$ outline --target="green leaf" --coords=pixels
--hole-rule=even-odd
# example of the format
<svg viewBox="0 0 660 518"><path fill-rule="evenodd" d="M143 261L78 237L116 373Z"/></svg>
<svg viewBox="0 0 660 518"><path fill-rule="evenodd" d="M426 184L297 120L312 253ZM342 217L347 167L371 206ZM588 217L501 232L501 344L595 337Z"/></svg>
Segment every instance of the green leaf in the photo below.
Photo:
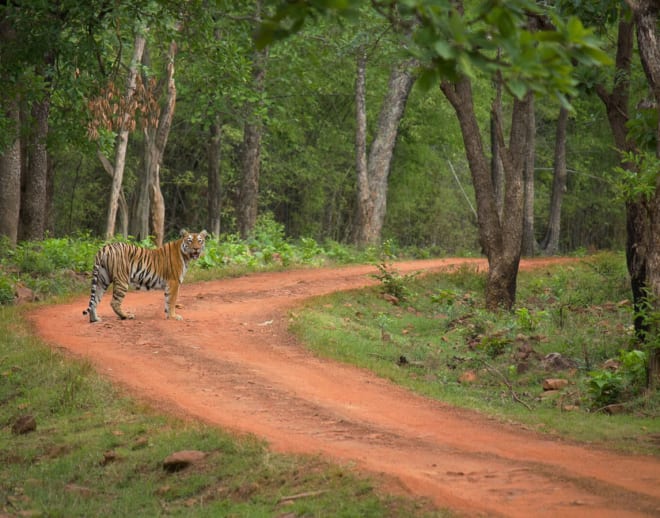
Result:
<svg viewBox="0 0 660 518"><path fill-rule="evenodd" d="M522 81L513 79L508 81L506 85L508 89L517 99L522 100L526 94L528 90L527 85Z"/></svg>
<svg viewBox="0 0 660 518"><path fill-rule="evenodd" d="M447 41L439 40L434 43L434 48L438 55L447 60L455 58L456 53L452 46Z"/></svg>

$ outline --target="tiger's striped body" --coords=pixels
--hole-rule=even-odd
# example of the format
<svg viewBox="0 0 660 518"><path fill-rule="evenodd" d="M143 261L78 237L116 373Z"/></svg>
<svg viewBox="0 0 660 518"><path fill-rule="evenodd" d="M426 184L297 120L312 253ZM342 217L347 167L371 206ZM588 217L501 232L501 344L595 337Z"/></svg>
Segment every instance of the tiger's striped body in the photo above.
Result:
<svg viewBox="0 0 660 518"><path fill-rule="evenodd" d="M92 277L91 293L89 307L82 313L89 316L91 322L100 321L96 309L105 291L113 284L113 294L111 306L120 319L133 319L134 315L123 311L120 307L130 285L139 289L165 289L165 311L167 318L182 319L176 312L176 302L179 288L182 283L190 261L199 258L204 248L207 235L206 230L199 233L189 233L183 229L180 239L167 243L158 249L148 249L126 243L114 243L106 245L96 254Z"/></svg>

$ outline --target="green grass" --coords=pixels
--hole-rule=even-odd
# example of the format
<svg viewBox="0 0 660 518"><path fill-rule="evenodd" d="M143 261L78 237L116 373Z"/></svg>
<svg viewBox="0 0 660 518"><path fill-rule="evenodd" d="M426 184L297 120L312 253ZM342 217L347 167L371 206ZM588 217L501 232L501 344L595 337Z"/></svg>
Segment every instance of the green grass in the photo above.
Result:
<svg viewBox="0 0 660 518"><path fill-rule="evenodd" d="M392 291L387 283L371 289L335 294L311 301L294 311L292 329L317 354L370 369L381 376L426 396L488 413L502 420L518 422L537 430L624 451L660 454L660 396L657 391L647 394L638 371L623 366L613 373L604 367L607 359L619 359L632 345L632 312L624 257L616 254L603 254L584 259L576 265L549 268L536 272L522 272L519 277L518 301L514 311L495 314L483 310L484 277L465 267L455 273L400 279L405 285L407 296L397 305L381 295L383 291ZM549 398L541 386L546 378L568 379L569 385ZM594 381L605 376L620 389L615 397L594 389ZM558 353L570 366L556 370L544 361L550 353ZM464 379L469 372L474 381ZM617 409L621 414L609 415Z"/></svg>
<svg viewBox="0 0 660 518"><path fill-rule="evenodd" d="M423 500L409 500L380 493L374 480L356 474L350 468L329 464L319 457L281 455L270 452L264 443L249 437L236 437L196 422L185 422L160 415L130 399L99 377L87 363L67 358L45 346L32 337L22 315L23 308L0 307L0 504L0 514L61 517L92 516L236 516L267 517L291 514L297 516L393 517L404 516L450 516L442 511L435 511ZM174 473L163 470L163 460L173 452L190 449L208 452L203 462ZM22 415L32 415L37 421L36 430L25 434L13 434L12 425Z"/></svg>

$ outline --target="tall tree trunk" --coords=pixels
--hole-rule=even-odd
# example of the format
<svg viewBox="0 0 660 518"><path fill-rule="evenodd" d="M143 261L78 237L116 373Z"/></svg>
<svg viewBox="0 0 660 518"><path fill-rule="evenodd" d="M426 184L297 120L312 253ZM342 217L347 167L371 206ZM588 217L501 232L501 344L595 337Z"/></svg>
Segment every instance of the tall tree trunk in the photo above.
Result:
<svg viewBox="0 0 660 518"><path fill-rule="evenodd" d="M653 338L649 342L650 347L649 351L648 382L650 388L654 389L660 386L660 322L658 318L660 314L660 171L656 171L655 191L648 199L648 212L647 237L646 276L648 301L655 316L648 321L647 337ZM637 41L641 60L648 84L653 95L657 113L656 142L655 157L660 160L660 31L659 27L660 11L660 6L656 0L627 0L633 12L637 30Z"/></svg>
<svg viewBox="0 0 660 518"><path fill-rule="evenodd" d="M34 101L31 108L31 121L27 149L27 166L24 170L25 176L23 182L24 189L21 201L19 239L24 240L40 240L44 238L46 218L48 175L48 154L46 144L48 133L48 120L51 100L47 97L40 100Z"/></svg>
<svg viewBox="0 0 660 518"><path fill-rule="evenodd" d="M128 236L129 214L128 204L123 191L120 191L120 194L118 202L118 214L120 230L119 233L124 236ZM102 153L100 149L97 149L97 156L102 164L103 168L112 180L114 173L114 166L106 156Z"/></svg>
<svg viewBox="0 0 660 518"><path fill-rule="evenodd" d="M212 235L219 236L221 229L221 206L222 194L221 169L221 155L222 123L218 117L211 124L208 145L208 196L207 200L208 204L207 227L209 231Z"/></svg>
<svg viewBox="0 0 660 518"><path fill-rule="evenodd" d="M596 92L604 104L615 146L620 153L620 167L636 173L636 165L626 159L626 153L637 152L635 144L631 140L628 133L630 73L632 60L634 37L634 23L622 17L618 25L617 47L615 63L615 79L611 92L606 89L604 85L596 84ZM643 197L626 200L626 225L627 229L626 252L627 267L630 276L634 310L634 327L638 339L644 340L647 330L644 315L645 299L648 285L647 274L647 265L649 230L647 211Z"/></svg>
<svg viewBox="0 0 660 518"><path fill-rule="evenodd" d="M106 222L106 239L112 238L115 234L115 230L118 207L121 196L126 154L129 134L133 120L132 114L128 110L123 115L115 146L115 154L113 168L112 183ZM127 88L125 98L126 102L126 106L131 106L136 88L138 65L141 61L146 41L144 34L136 33L134 41L134 47L127 80Z"/></svg>
<svg viewBox="0 0 660 518"><path fill-rule="evenodd" d="M502 82L499 76L496 83L496 96L492 108L492 113L490 119L491 164L491 173L498 216L501 221L503 211L504 199L504 175L496 129L496 119L502 120Z"/></svg>
<svg viewBox="0 0 660 518"><path fill-rule="evenodd" d="M362 244L368 241L366 228L371 220L374 209L374 205L369 186L367 150L367 125L366 102L366 74L367 56L365 48L361 47L358 52L355 88L356 122L355 148L356 156L357 200L355 222L355 243Z"/></svg>
<svg viewBox="0 0 660 518"><path fill-rule="evenodd" d="M237 209L237 220L239 232L242 238L247 238L253 230L256 223L258 210L261 142L263 127L262 117L260 112L263 103L259 103L247 106L248 113L244 128L242 151L242 170L239 193L239 205ZM268 49L264 49L259 51L255 51L253 60L252 83L254 91L260 96L264 93ZM260 3L257 9L259 14Z"/></svg>
<svg viewBox="0 0 660 518"><path fill-rule="evenodd" d="M149 236L150 230L150 188L151 180L150 175L155 167L151 164L157 158L153 156L153 150L147 145L147 129L143 128L143 140L141 148L142 158L142 162L141 166L138 170L138 175L134 190L130 197L131 201L129 228L130 235L139 240L144 240Z"/></svg>
<svg viewBox="0 0 660 518"><path fill-rule="evenodd" d="M477 214L480 240L488 259L489 269L486 288L486 307L492 311L500 308L511 309L515 301L518 268L521 252L523 225L523 172L526 141L528 133L530 95L523 101L515 101L512 119L510 143L509 148L505 146L502 130L502 122L498 114L494 111L495 130L501 152L505 186L502 220L498 217L496 197L489 164L486 156L475 112L470 79L463 77L452 83L444 80L441 84L441 89L455 110L461 129L467 158L471 171L477 205Z"/></svg>
<svg viewBox="0 0 660 518"><path fill-rule="evenodd" d="M176 86L174 78L174 61L177 50L176 42L172 41L169 47L167 58L166 79L166 98L157 120L157 128L147 127L145 145L151 154L150 165L152 169L148 176L150 183L151 220L156 246L163 246L165 234L165 207L164 200L160 186L160 169L173 119L176 102Z"/></svg>
<svg viewBox="0 0 660 518"><path fill-rule="evenodd" d="M389 78L388 89L380 111L374 139L371 144L366 166L366 182L363 170L358 169L358 206L356 236L355 243L360 246L379 244L386 213L388 182L392 158L400 123L404 113L406 104L415 79L410 70L411 62L396 65ZM357 168L364 168L364 163L360 156L359 147L364 145L356 141ZM365 79L356 81L356 100L357 96L358 81L364 89ZM358 107L358 125L365 122L359 122L361 115ZM358 63L358 74L365 72L359 72L360 63ZM366 203L366 207L362 207L361 203ZM362 106L362 114L366 112ZM362 137L356 134L356 139Z"/></svg>
<svg viewBox="0 0 660 518"><path fill-rule="evenodd" d="M523 173L524 189L523 237L522 246L522 256L534 256L538 251L538 246L535 235L534 215L535 187L535 125L534 98L532 94L527 108L529 111L528 115L529 121L527 128L527 144L525 150L525 156Z"/></svg>
<svg viewBox="0 0 660 518"><path fill-rule="evenodd" d="M131 233L142 240L152 233L156 246L163 246L165 231L165 209L164 200L160 186L160 170L173 118L176 101L176 87L174 79L174 61L177 49L175 42L171 42L166 59L166 73L159 85L152 89L146 89L148 111L143 131L144 137L143 160L142 169L133 200L131 224ZM148 50L145 48L143 63L149 67ZM164 84L166 93L164 103L159 99ZM149 80L146 76L143 81L145 85L149 84Z"/></svg>
<svg viewBox="0 0 660 518"><path fill-rule="evenodd" d="M134 191L131 197L131 213L129 225L130 235L139 240L145 240L150 234L150 186L152 181L151 177L155 168L154 164L157 158L153 149L153 143L148 143L150 126L157 124L152 120L157 116L148 111L143 117L143 138L141 150L142 154L142 163L138 171L138 176ZM142 96L146 99L142 102L148 106L157 105L157 99L151 99L156 93L150 90L150 83L147 71L152 69L149 47L145 44L141 60L143 71L141 77L141 83L145 89Z"/></svg>
<svg viewBox="0 0 660 518"><path fill-rule="evenodd" d="M566 189L567 181L566 148L566 139L569 114L568 109L561 107L557 123L553 170L553 181L549 216L547 230L541 245L543 253L547 255L556 255L559 251L559 244L561 224L561 210L564 193Z"/></svg>
<svg viewBox="0 0 660 518"><path fill-rule="evenodd" d="M12 125L10 129L12 137L8 146L0 152L0 236L4 236L8 239L11 246L15 246L18 239L20 205L21 201L21 152L19 132L20 126L20 112L18 100L14 98L6 101L6 116Z"/></svg>

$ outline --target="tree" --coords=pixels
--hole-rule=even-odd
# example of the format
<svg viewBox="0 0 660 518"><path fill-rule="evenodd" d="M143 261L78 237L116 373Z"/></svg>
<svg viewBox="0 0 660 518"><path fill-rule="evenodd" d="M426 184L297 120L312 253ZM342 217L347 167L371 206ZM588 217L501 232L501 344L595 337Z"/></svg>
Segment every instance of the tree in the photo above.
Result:
<svg viewBox="0 0 660 518"><path fill-rule="evenodd" d="M442 81L441 89L453 107L459 120L476 195L480 242L488 258L489 268L486 296L486 306L490 309L501 307L510 309L515 301L517 271L521 253L523 226L523 174L526 140L529 134L531 93L523 101L515 100L512 116L510 144L506 146L503 134L503 124L497 111L493 110L494 123L504 174L504 200L501 217L498 213L497 197L474 109L471 82L466 76L453 83Z"/></svg>
<svg viewBox="0 0 660 518"><path fill-rule="evenodd" d="M415 78L411 71L412 63L401 63L394 66L390 76L387 92L382 104L374 136L368 156L366 143L367 139L366 94L366 53L362 47L358 52L355 94L356 100L356 160L357 182L357 210L355 228L355 243L361 246L379 244L386 213L388 178L399 125L404 113L407 100Z"/></svg>
<svg viewBox="0 0 660 518"><path fill-rule="evenodd" d="M46 226L46 208L48 204L47 193L49 166L47 143L49 126L48 119L50 106L49 93L45 92L44 97L33 101L29 115L25 113L26 124L29 128L26 148L27 154L22 170L22 188L19 235L19 240L40 240L44 238Z"/></svg>
<svg viewBox="0 0 660 518"><path fill-rule="evenodd" d="M136 27L133 49L133 54L130 62L126 84L126 91L123 98L123 104L124 108L120 116L115 147L111 190L109 200L105 234L107 240L115 235L116 218L122 187L129 133L135 126L134 114L135 102L134 97L137 83L138 69L146 43L146 39L141 28Z"/></svg>
<svg viewBox="0 0 660 518"><path fill-rule="evenodd" d="M561 224L561 211L563 195L566 189L567 177L566 152L566 136L569 112L567 107L561 106L557 123L555 142L555 148L553 164L553 181L551 195L550 210L546 232L540 246L544 254L549 255L556 255L559 251L559 243Z"/></svg>
<svg viewBox="0 0 660 518"><path fill-rule="evenodd" d="M527 134L525 140L523 171L524 199L523 204L523 223L522 256L532 256L537 253L538 247L535 235L534 214L535 184L535 169L536 127L534 102L534 98L532 95L527 106L529 112L527 116L529 119L527 126Z"/></svg>
<svg viewBox="0 0 660 518"><path fill-rule="evenodd" d="M20 139L18 133L20 126L20 114L18 101L9 99L6 103L6 117L11 124L8 142L0 154L0 198L0 236L6 236L11 246L16 244L18 239L19 215L21 196L20 188L21 178Z"/></svg>
<svg viewBox="0 0 660 518"><path fill-rule="evenodd" d="M262 133L264 129L263 118L263 97L265 85L266 69L268 57L268 48L254 49L252 64L252 86L255 97L254 101L246 103L241 163L241 174L237 212L237 221L240 234L244 239L253 231L257 219L259 194L259 180L261 165L261 147ZM257 0L255 10L255 19L258 24L261 20L262 0Z"/></svg>
<svg viewBox="0 0 660 518"><path fill-rule="evenodd" d="M132 235L143 239L150 235L150 223L157 246L162 246L165 232L165 205L160 186L160 169L172 123L176 101L176 87L174 79L174 63L177 47L176 43L172 41L167 52L164 78L159 84L154 77L144 77L142 81L143 87L140 91L142 98L139 104L145 108L142 121L144 140L144 151L143 166L135 193L131 223ZM165 92L162 104L160 98L163 91ZM151 64L145 61L146 67Z"/></svg>
<svg viewBox="0 0 660 518"><path fill-rule="evenodd" d="M654 0L626 0L634 15L639 53L642 65L652 97L656 118L655 139L655 148L652 152L652 156L643 158L642 166L646 171L646 178L650 180L649 191L633 202L637 206L634 210L642 213L640 220L632 220L639 225L633 231L635 235L640 237L640 249L635 252L646 255L645 260L637 261L644 263L644 295L647 306L645 312L647 331L645 338L649 343L648 383L652 389L660 385L660 27L660 5Z"/></svg>

